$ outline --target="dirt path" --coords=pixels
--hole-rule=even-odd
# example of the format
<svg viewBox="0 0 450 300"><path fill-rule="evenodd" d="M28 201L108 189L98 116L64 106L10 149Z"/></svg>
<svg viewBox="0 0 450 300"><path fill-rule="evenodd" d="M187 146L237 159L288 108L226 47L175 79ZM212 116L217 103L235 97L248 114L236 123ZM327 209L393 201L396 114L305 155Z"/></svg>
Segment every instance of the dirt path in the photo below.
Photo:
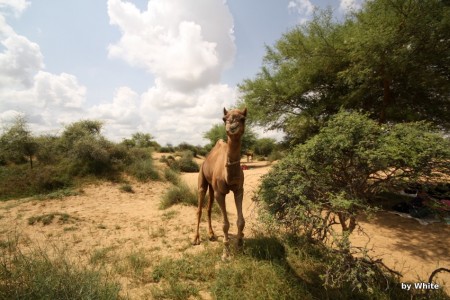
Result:
<svg viewBox="0 0 450 300"><path fill-rule="evenodd" d="M44 248L52 245L51 249L64 249L77 260L86 261L92 258L92 252L107 249L114 249L118 260L135 251L142 251L155 262L165 256L178 257L185 253L201 251L203 246L191 246L195 224L195 208L180 205L164 210L158 209L161 196L170 185L169 183L157 182L142 183L132 182L134 193L127 193L120 190L121 184L105 183L85 187L82 194L53 200L37 200L33 199L15 200L0 203L0 241L6 241L13 236L19 236L24 245L37 245ZM450 226L441 224L421 225L415 221L386 213L380 213L372 220L362 220L362 224L366 232L371 238L369 245L373 247L372 254L380 257L390 266L405 274L404 280L415 281L419 278L427 278L432 271L438 267L450 267ZM249 236L256 221L256 206L251 199L260 179L270 168L263 162L253 163L251 169L245 171L244 215L247 225L244 233ZM123 290L133 298L140 298L149 286L136 286L131 278L124 273L120 281ZM233 200L228 195L227 206L231 225L230 232L232 238L236 232L236 213ZM33 225L29 225L29 218L41 216L56 213L54 221L45 226L39 222ZM189 185L196 186L197 174L183 174L182 177ZM222 237L220 220L216 218L213 225L220 241ZM354 238L355 244L364 244L368 239L364 236L358 236ZM70 217L64 222L58 221L58 214L66 214ZM206 238L206 222L202 222L202 239ZM438 277L450 284L450 276L446 275Z"/></svg>

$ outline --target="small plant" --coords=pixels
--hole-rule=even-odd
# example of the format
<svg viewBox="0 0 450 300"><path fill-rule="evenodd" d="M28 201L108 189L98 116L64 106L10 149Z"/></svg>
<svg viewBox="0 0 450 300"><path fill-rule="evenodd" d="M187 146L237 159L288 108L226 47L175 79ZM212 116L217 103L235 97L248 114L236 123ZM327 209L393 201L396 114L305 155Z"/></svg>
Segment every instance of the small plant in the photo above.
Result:
<svg viewBox="0 0 450 300"><path fill-rule="evenodd" d="M164 170L164 175L165 179L175 185L176 185L179 183L180 179L180 177L178 173L172 169L168 168Z"/></svg>
<svg viewBox="0 0 450 300"><path fill-rule="evenodd" d="M91 264L104 264L107 260L109 256L109 253L115 249L115 247L111 246L112 247L107 247L99 249L93 250L95 251L91 254L90 261Z"/></svg>
<svg viewBox="0 0 450 300"><path fill-rule="evenodd" d="M188 150L183 152L180 160L179 161L179 165L180 171L185 172L199 172L199 167L197 163L193 160L193 154L192 152Z"/></svg>
<svg viewBox="0 0 450 300"><path fill-rule="evenodd" d="M132 193L134 193L134 191L131 185L129 184L124 184L122 185L121 185L119 189L123 192Z"/></svg>
<svg viewBox="0 0 450 300"><path fill-rule="evenodd" d="M160 179L159 174L155 168L151 159L139 159L135 161L130 165L129 165L127 169L128 173L140 181L145 182L151 180L156 180Z"/></svg>
<svg viewBox="0 0 450 300"><path fill-rule="evenodd" d="M179 212L174 210L172 210L165 212L162 216L162 220L165 221L173 219L173 218L179 214Z"/></svg>
<svg viewBox="0 0 450 300"><path fill-rule="evenodd" d="M168 190L161 200L160 205L160 209L165 209L173 205L178 204L183 204L195 206L197 205L197 192L192 189L184 182L178 182L178 184L171 187Z"/></svg>
<svg viewBox="0 0 450 300"><path fill-rule="evenodd" d="M51 213L38 216L36 216L28 218L28 224L30 225L34 225L39 222L42 222L43 226L51 224L55 218L55 217L59 217L58 219L58 223L61 224L73 223L74 221L78 220L78 218L70 216L69 214L65 213L60 213L54 212L56 213Z"/></svg>

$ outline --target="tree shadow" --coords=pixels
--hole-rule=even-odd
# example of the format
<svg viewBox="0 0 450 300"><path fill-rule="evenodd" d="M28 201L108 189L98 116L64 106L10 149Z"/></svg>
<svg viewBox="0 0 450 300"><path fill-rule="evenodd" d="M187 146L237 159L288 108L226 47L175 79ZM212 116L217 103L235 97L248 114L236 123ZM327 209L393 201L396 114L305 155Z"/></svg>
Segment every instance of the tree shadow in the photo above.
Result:
<svg viewBox="0 0 450 300"><path fill-rule="evenodd" d="M394 240L393 249L397 249L405 252L412 256L432 263L438 261L439 259L446 260L450 257L450 226L443 223L433 223L426 225L422 225L416 220L402 217L393 213L387 212L378 212L369 220L365 217L361 217L360 221L372 224L381 229Z"/></svg>

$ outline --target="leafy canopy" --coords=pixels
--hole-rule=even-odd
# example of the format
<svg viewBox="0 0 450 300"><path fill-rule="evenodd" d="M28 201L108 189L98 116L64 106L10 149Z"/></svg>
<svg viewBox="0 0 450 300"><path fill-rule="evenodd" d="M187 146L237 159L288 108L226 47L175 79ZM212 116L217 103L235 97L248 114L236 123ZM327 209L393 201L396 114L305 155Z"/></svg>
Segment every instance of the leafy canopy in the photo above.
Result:
<svg viewBox="0 0 450 300"><path fill-rule="evenodd" d="M380 123L426 120L446 129L450 129L450 66L450 7L445 1L431 0L375 0L367 2L361 11L348 16L343 22L336 22L329 10L316 13L311 22L295 28L282 36L273 47L268 47L261 70L254 79L247 79L240 86L244 103L252 112L248 119L252 122L272 129L279 128L285 131L289 140L296 144L317 133L326 120L342 108L361 110Z"/></svg>

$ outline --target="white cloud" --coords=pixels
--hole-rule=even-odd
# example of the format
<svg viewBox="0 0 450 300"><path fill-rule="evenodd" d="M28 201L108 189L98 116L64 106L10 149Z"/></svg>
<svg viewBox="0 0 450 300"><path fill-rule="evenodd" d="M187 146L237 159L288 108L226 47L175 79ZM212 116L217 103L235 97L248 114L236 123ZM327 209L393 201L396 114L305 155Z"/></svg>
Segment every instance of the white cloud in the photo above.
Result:
<svg viewBox="0 0 450 300"><path fill-rule="evenodd" d="M0 53L0 82L3 87L20 86L26 88L32 87L33 81L33 77L37 71L44 67L43 62L43 58L38 45L30 41L24 37L16 34L9 28L3 29L5 30L0 29L1 32L8 36L1 40L1 43L5 49L4 53Z"/></svg>
<svg viewBox="0 0 450 300"><path fill-rule="evenodd" d="M11 11L17 18L30 4L31 3L25 0L0 0L0 10L9 11L7 10Z"/></svg>
<svg viewBox="0 0 450 300"><path fill-rule="evenodd" d="M86 96L86 88L80 84L75 76L64 73L57 75L44 71L44 58L41 52L39 45L18 34L8 25L4 16L0 15L0 42L4 48L0 55L0 123L10 122L18 114L24 114L30 123L33 130L38 131L60 128L62 123L66 124L77 120L83 116L83 107ZM26 1L6 1L0 0L0 9L7 5L18 13L26 8Z"/></svg>
<svg viewBox="0 0 450 300"><path fill-rule="evenodd" d="M119 0L108 0L108 13L110 17L110 23L119 27L123 35L118 42L109 46L108 51L110 57L123 59L132 66L143 68L152 73L162 81L165 85L177 90L184 91L201 87L218 82L222 71L233 62L235 51L234 38L232 34L233 26L232 16L223 1L215 0L206 1L202 0L187 1L181 0L153 0L148 2L147 10L142 12L133 4Z"/></svg>
<svg viewBox="0 0 450 300"><path fill-rule="evenodd" d="M185 93L177 92L157 83L141 96L141 109L142 129L151 130L152 134L163 144L168 143L177 144L184 141L194 144L204 144L203 133L210 129L215 124L221 122L223 107L229 107L235 102L236 96L236 89L232 88L225 84L211 84L204 88Z"/></svg>
<svg viewBox="0 0 450 300"><path fill-rule="evenodd" d="M288 3L288 9L291 11L298 13L300 19L299 20L300 23L304 23L311 19L312 15L314 11L315 7L311 2L310 0L293 0Z"/></svg>
<svg viewBox="0 0 450 300"><path fill-rule="evenodd" d="M340 2L339 9L344 12L346 13L357 10L361 9L363 0L340 0Z"/></svg>
<svg viewBox="0 0 450 300"><path fill-rule="evenodd" d="M155 75L154 84L140 96L139 114L141 122L137 129L152 133L161 144L170 143L176 144L183 141L195 144L204 144L203 135L213 124L220 122L223 106L229 107L236 100L236 89L219 83L222 72L232 64L236 50L233 33L233 19L224 1L218 0L155 0L149 1L146 10L140 11L134 4L120 0L108 0L108 12L111 24L117 26L122 34L120 40L108 47L109 57L125 60L130 66L142 68Z"/></svg>

